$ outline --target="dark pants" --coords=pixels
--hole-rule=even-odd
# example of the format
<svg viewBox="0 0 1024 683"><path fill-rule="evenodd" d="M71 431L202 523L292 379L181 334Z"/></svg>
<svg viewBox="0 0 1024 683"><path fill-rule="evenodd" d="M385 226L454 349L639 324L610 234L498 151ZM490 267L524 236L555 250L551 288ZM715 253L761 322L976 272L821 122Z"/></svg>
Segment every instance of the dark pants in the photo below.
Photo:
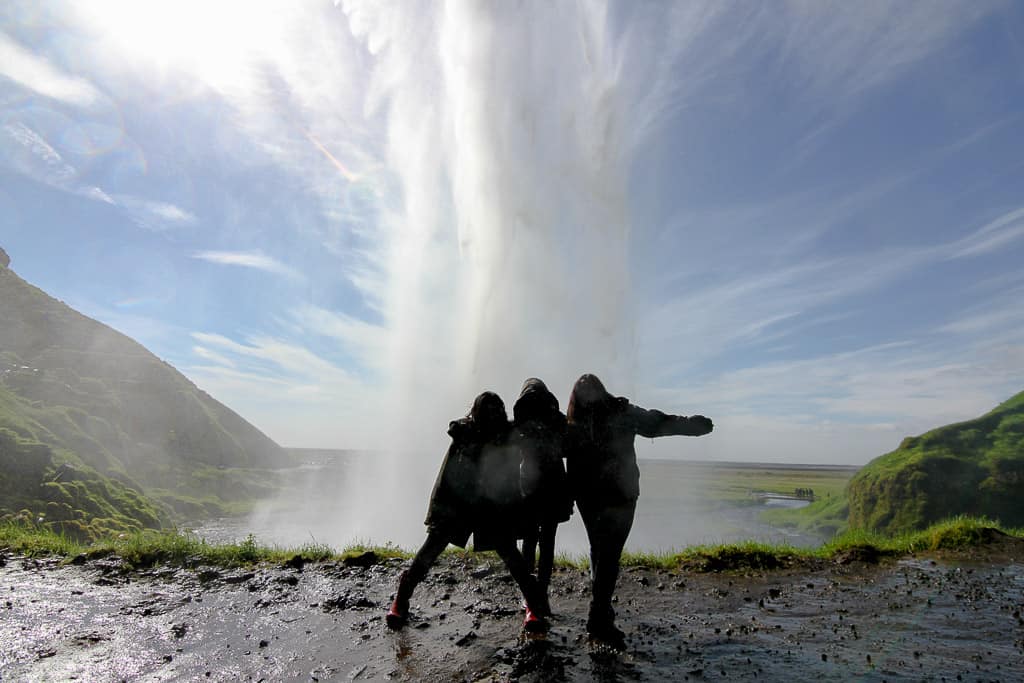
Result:
<svg viewBox="0 0 1024 683"><path fill-rule="evenodd" d="M425 541L415 556L399 588L402 597L407 600L410 596L418 583L422 581L448 544L449 535L445 532L431 529ZM514 538L497 539L494 543L494 550L502 560L519 587L527 603L533 605L538 600L539 594L537 582L531 574L522 555L516 546Z"/></svg>
<svg viewBox="0 0 1024 683"><path fill-rule="evenodd" d="M553 568L555 540L558 522L553 520L542 522L535 526L531 525L524 533L522 552L528 571L532 572L536 560L537 566L537 579L542 589L546 591L549 584ZM536 556L539 543L539 558Z"/></svg>
<svg viewBox="0 0 1024 683"><path fill-rule="evenodd" d="M620 557L633 523L636 500L613 505L608 505L597 501L577 500L577 506L586 529L590 546L591 580L592 595L587 628L613 623L615 614L611 604L618 575Z"/></svg>

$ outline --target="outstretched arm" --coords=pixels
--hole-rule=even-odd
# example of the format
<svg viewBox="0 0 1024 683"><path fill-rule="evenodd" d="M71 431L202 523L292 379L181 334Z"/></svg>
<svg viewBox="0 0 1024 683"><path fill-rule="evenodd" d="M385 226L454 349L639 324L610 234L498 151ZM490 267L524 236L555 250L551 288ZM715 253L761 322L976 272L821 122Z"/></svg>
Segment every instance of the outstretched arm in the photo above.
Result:
<svg viewBox="0 0 1024 683"><path fill-rule="evenodd" d="M666 414L659 410L647 410L630 404L629 410L636 429L637 434L646 437L657 437L673 435L702 436L709 433L714 429L712 420L702 415L684 416Z"/></svg>

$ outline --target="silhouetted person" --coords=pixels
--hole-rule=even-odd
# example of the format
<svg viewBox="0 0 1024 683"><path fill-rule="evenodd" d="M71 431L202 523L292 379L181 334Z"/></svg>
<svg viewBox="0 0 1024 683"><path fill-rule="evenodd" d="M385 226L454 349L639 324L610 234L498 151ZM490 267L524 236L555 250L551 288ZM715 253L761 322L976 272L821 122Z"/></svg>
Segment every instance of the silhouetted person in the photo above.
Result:
<svg viewBox="0 0 1024 683"><path fill-rule="evenodd" d="M524 523L522 552L528 569L532 572L539 540L539 557L537 561L537 579L544 598L539 608L548 607L547 594L553 567L555 539L558 524L568 520L572 513L573 501L568 487L563 457L563 446L566 430L566 417L560 412L557 399L538 378L529 378L524 384L520 395L513 407L513 442L520 452L520 486L523 497L522 518Z"/></svg>
<svg viewBox="0 0 1024 683"><path fill-rule="evenodd" d="M448 432L452 439L433 488L425 522L429 534L408 569L401 574L395 598L386 616L388 627L400 629L408 620L409 602L414 590L449 543L465 548L472 533L474 551L495 550L521 589L529 611L543 606L537 583L516 546L515 524L518 517L515 508L520 499L518 488L518 453L507 444L510 428L502 399L496 394L484 391L475 400L468 416L450 423ZM542 630L546 625L541 619L524 625L531 630Z"/></svg>
<svg viewBox="0 0 1024 683"><path fill-rule="evenodd" d="M568 453L568 474L570 485L587 532L590 548L592 595L586 628L592 637L619 648L624 647L624 633L614 625L615 614L611 603L619 571L619 560L632 525L639 491L639 475L634 444L635 436L656 437L674 435L700 436L713 431L713 421L699 414L691 417L669 415L657 410L647 410L631 404L626 398L611 395L596 376L585 373L575 384L570 396L567 414L572 440Z"/></svg>

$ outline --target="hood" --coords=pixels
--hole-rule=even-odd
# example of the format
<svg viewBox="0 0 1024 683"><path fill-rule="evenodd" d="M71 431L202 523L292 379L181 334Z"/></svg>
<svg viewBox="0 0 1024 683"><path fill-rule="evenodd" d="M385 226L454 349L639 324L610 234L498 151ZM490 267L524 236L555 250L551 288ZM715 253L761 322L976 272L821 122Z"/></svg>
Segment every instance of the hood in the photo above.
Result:
<svg viewBox="0 0 1024 683"><path fill-rule="evenodd" d="M519 397L513 407L514 423L519 424L532 419L538 419L546 422L560 417L560 413L557 398L549 391L544 382L536 378L529 378L524 383Z"/></svg>

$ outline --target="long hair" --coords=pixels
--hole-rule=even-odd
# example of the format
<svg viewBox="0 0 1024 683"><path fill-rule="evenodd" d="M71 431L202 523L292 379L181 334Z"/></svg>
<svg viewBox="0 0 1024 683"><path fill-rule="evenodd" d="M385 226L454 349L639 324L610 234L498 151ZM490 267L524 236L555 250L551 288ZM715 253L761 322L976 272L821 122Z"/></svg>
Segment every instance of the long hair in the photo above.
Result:
<svg viewBox="0 0 1024 683"><path fill-rule="evenodd" d="M567 410L567 418L570 423L586 427L591 431L611 414L619 401L616 397L609 393L601 381L597 376L588 373L581 376L575 384L570 395Z"/></svg>
<svg viewBox="0 0 1024 683"><path fill-rule="evenodd" d="M496 393L489 391L485 391L477 396L467 416L478 436L482 438L487 438L497 435L504 429L508 427L508 421L504 403Z"/></svg>

